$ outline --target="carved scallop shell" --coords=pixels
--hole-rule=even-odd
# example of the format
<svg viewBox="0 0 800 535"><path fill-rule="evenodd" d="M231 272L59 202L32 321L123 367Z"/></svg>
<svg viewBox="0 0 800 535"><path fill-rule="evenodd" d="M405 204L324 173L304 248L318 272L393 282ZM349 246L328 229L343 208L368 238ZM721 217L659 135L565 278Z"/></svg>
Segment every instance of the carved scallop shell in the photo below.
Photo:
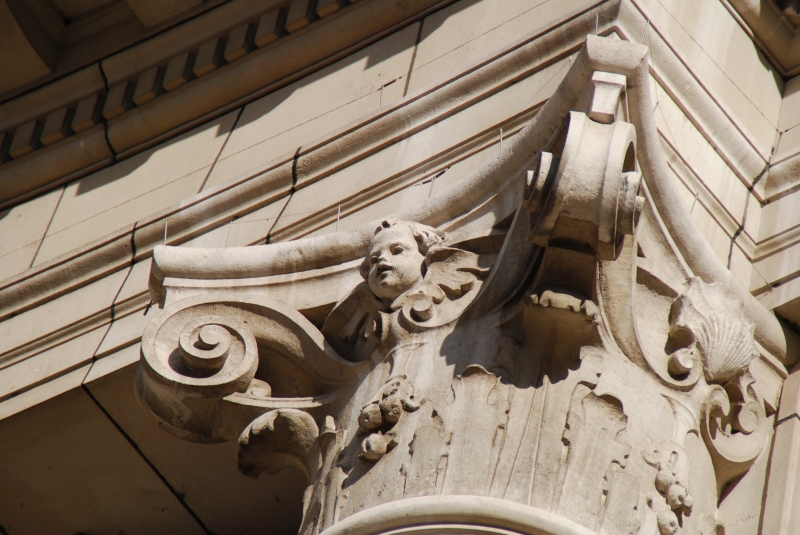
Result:
<svg viewBox="0 0 800 535"><path fill-rule="evenodd" d="M705 376L708 382L724 382L743 372L759 354L753 338L754 326L744 318L741 303L722 292L717 283L707 284L698 278L692 278L686 290L674 303L671 314L671 324L672 332L687 331L691 334L693 341L703 360Z"/></svg>

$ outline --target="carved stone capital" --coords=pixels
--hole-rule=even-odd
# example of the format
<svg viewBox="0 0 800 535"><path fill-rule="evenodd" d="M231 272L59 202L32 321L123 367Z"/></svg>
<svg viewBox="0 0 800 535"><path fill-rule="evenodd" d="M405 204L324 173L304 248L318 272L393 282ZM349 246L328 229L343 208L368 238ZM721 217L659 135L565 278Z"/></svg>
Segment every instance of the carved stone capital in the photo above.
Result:
<svg viewBox="0 0 800 535"><path fill-rule="evenodd" d="M153 274L165 305L145 330L137 389L142 404L168 430L191 441L239 440L239 468L251 477L294 464L308 475L302 535L410 533L413 525L467 533L504 529L524 533L691 534L717 529L717 512L726 485L747 472L768 442L771 432L764 402L750 369L762 346L780 353L781 343L772 317L729 278L672 193L647 94L647 50L639 45L590 36L557 91L534 118L503 150L453 187L411 211L375 221L356 231L271 245L220 251L157 250ZM507 218L490 217L498 205L512 207Z"/></svg>

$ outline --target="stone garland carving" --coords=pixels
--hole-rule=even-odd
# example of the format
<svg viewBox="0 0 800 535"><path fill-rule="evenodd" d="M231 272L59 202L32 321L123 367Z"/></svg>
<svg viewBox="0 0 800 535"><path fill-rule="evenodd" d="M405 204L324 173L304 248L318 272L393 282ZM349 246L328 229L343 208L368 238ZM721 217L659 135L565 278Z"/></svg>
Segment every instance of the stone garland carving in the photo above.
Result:
<svg viewBox="0 0 800 535"><path fill-rule="evenodd" d="M335 303L319 329L302 315L253 291L247 294L211 293L169 304L148 326L142 342L143 360L136 387L142 403L170 431L191 440L238 440L239 470L253 477L294 465L309 477L301 534L315 535L377 506L408 498L468 495L515 502L522 510L550 511L575 533L670 535L717 529L716 507L727 487L745 473L768 442L770 431L764 405L748 367L759 354L740 302L714 285L684 274L634 278L640 250L651 251L664 241L652 225L635 234L644 205L636 161L636 130L618 117L625 76L595 72L583 111L572 111L537 158L536 168L523 176L521 199L501 250L485 254L469 251L443 232L415 222L389 219L378 222L359 270L364 280ZM710 474L690 463L690 434L701 438L714 469ZM703 481L717 480L710 494ZM683 280L678 289L664 280Z"/></svg>

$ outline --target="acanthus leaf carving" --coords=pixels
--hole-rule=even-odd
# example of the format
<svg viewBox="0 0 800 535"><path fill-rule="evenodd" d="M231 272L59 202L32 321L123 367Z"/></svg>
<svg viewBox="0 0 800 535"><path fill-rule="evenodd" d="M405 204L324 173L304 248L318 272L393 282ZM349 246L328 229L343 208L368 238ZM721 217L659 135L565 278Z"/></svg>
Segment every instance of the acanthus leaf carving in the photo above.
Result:
<svg viewBox="0 0 800 535"><path fill-rule="evenodd" d="M647 60L639 47L626 48L635 67L602 63L605 51L627 46L590 39L560 90L572 96L566 101L556 93L532 123L498 159L525 152L527 161L517 177L495 177L511 185L491 193L516 207L476 238L503 236L503 247L487 251L455 241L459 228L445 232L408 217L381 219L359 234L340 234L329 255L344 263L334 299L303 298L295 308L263 298L268 283L170 302L145 333L139 393L144 405L172 431L195 440L238 440L240 469L251 476L295 463L310 479L302 533L315 535L369 508L411 497L465 494L514 501L521 507L547 510L595 532L675 535L698 518L713 519L716 511L692 492L688 434L701 435L713 465L718 491L749 468L769 437L763 404L748 368L758 356L752 312L730 289L692 277L689 269L641 300L644 308L634 311L630 304L659 277L637 272L639 244L656 238L637 234L650 163L638 160L637 139L654 139L627 115L628 93L635 109ZM644 314L656 335L637 328ZM664 418L652 422L642 407L648 407ZM318 255L322 239L306 244ZM431 219L442 228L450 214ZM293 285L293 272L278 284ZM350 238L346 254L336 248ZM356 274L355 255L363 259Z"/></svg>
<svg viewBox="0 0 800 535"><path fill-rule="evenodd" d="M746 472L766 446L773 431L766 415L763 400L759 398L754 387L755 382L751 374L747 371L722 386L712 385L703 413L702 435L709 449L716 473L718 494L722 495L726 485Z"/></svg>
<svg viewBox="0 0 800 535"><path fill-rule="evenodd" d="M316 422L308 413L295 409L276 409L268 412L258 417L246 427L239 437L237 452L239 470L248 477L256 478L263 472L274 474L288 466L294 466L301 469L311 481L321 464L320 449L317 441L320 435Z"/></svg>

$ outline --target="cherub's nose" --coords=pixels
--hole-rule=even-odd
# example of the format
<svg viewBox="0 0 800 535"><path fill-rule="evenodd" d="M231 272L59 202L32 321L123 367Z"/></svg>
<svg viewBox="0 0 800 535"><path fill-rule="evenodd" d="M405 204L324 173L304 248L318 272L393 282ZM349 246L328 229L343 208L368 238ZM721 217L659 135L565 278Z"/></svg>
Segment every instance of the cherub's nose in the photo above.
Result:
<svg viewBox="0 0 800 535"><path fill-rule="evenodd" d="M390 256L384 252L380 252L382 253L377 257L377 261L375 262L375 266L379 272L386 270L391 268Z"/></svg>

